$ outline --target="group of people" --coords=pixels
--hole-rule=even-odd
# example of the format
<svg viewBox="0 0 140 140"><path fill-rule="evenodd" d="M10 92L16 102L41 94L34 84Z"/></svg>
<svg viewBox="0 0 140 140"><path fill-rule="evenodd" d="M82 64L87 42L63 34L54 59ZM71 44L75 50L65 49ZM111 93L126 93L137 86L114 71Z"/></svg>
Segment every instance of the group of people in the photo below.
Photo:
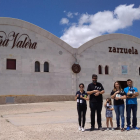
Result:
<svg viewBox="0 0 140 140"><path fill-rule="evenodd" d="M138 90L136 87L133 87L133 83L131 79L128 79L127 82L128 87L122 89L118 81L115 82L113 90L111 92L110 97L112 98L107 98L105 103L104 105L106 109L106 120L107 130L109 130L109 121L111 125L111 129L114 130L113 125L112 119L113 115L112 111L115 110L116 115L116 119L117 127L116 126L115 130L121 130L122 132L125 130L124 125L125 121L124 112L125 107L124 103L124 99L126 99L126 118L127 126L126 130L129 131L131 128L131 110L133 115L132 124L132 128L136 130L140 129L137 126L137 96L139 95ZM101 113L103 104L103 99L102 94L104 94L104 88L102 84L98 82L97 83L97 78L98 78L96 74L93 74L92 77L92 83L89 84L87 90L87 92L84 91L84 85L83 83L79 84L79 91L77 91L75 98L77 102L78 121L79 123L79 131L85 131L84 129L86 118L87 105L86 100L89 100L90 109L91 113L91 126L90 131L93 131L95 128L95 112L97 112L97 119L98 129L103 131L104 130L102 127ZM114 105L112 105L111 99L114 99ZM120 117L121 119L121 127L120 124Z"/></svg>

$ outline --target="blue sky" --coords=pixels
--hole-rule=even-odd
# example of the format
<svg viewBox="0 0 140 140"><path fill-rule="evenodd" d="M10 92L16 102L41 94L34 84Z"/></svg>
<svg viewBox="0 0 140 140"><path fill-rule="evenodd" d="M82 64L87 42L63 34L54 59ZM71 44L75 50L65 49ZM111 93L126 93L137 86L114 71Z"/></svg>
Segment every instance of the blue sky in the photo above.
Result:
<svg viewBox="0 0 140 140"><path fill-rule="evenodd" d="M139 4L140 6L140 0L119 0L115 1L111 0L57 0L0 0L0 17L10 17L14 18L21 19L34 24L50 32L65 41L69 44L74 47L78 47L89 40L96 37L104 34L113 33L120 33L132 35L140 38L140 9Z"/></svg>

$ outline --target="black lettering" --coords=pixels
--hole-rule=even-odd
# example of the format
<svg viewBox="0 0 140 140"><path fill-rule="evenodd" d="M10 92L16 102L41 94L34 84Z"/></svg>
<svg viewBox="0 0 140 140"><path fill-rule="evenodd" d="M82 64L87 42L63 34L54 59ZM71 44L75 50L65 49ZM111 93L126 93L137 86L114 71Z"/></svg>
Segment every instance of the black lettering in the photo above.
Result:
<svg viewBox="0 0 140 140"><path fill-rule="evenodd" d="M138 54L138 50L136 48L135 50L135 54Z"/></svg>
<svg viewBox="0 0 140 140"><path fill-rule="evenodd" d="M5 39L2 44L3 47L7 46L5 47L7 47L9 40L10 39Z"/></svg>
<svg viewBox="0 0 140 140"><path fill-rule="evenodd" d="M23 43L23 41L19 41L16 46L19 48L21 48Z"/></svg>
<svg viewBox="0 0 140 140"><path fill-rule="evenodd" d="M121 52L120 50L120 53L123 53L123 48L120 48Z"/></svg>
<svg viewBox="0 0 140 140"><path fill-rule="evenodd" d="M119 49L121 48L117 48L117 53L119 53Z"/></svg>
<svg viewBox="0 0 140 140"><path fill-rule="evenodd" d="M128 51L130 55L132 50L130 48Z"/></svg>
<svg viewBox="0 0 140 140"><path fill-rule="evenodd" d="M113 52L116 53L116 49L117 48L113 47Z"/></svg>
<svg viewBox="0 0 140 140"><path fill-rule="evenodd" d="M112 52L112 47L107 47L109 48L109 52Z"/></svg>
<svg viewBox="0 0 140 140"><path fill-rule="evenodd" d="M124 48L124 53L127 54L128 52L127 48Z"/></svg>
<svg viewBox="0 0 140 140"><path fill-rule="evenodd" d="M19 33L17 33L14 39L13 45L11 49L13 49L15 47L16 43L17 35L18 37Z"/></svg>
<svg viewBox="0 0 140 140"><path fill-rule="evenodd" d="M27 38L28 37L26 37L22 45L22 49L23 48L25 47L26 49L25 45Z"/></svg>
<svg viewBox="0 0 140 140"><path fill-rule="evenodd" d="M37 47L37 42L34 42L32 45L32 49L36 49Z"/></svg>

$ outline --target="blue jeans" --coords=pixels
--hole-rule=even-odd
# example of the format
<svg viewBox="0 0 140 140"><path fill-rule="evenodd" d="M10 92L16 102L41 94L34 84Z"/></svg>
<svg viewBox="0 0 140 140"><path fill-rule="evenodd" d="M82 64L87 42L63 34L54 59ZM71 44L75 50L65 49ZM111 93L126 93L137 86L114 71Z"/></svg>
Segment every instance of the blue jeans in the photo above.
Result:
<svg viewBox="0 0 140 140"><path fill-rule="evenodd" d="M120 127L120 116L121 118L121 128L124 128L124 124L125 120L124 115L124 104L120 104L122 105L114 105L114 109L116 114L116 117L117 127Z"/></svg>
<svg viewBox="0 0 140 140"><path fill-rule="evenodd" d="M137 104L128 104L130 105L126 105L127 121L127 127L130 127L131 123L130 118L131 120L131 110L132 108L133 118L132 122L133 122L132 126L135 127L137 126Z"/></svg>

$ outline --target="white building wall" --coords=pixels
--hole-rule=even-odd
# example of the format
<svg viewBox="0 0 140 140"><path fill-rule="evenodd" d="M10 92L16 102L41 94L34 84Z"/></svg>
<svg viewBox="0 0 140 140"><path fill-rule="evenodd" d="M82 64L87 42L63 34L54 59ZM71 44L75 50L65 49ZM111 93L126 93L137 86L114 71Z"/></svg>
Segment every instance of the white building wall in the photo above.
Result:
<svg viewBox="0 0 140 140"><path fill-rule="evenodd" d="M97 74L98 76L98 81L102 83L105 89L105 94L107 95L108 93L108 96L113 88L115 80L116 81L125 81L130 78L134 81L134 86L136 86L140 91L140 78L139 74L140 60L140 49L139 38L137 42L135 42L126 38L124 38L128 35L123 35L119 39L119 33L116 38L114 35L114 38L106 39L104 41L104 36L95 39L90 41L79 48L78 60L80 65L81 65L81 72L77 75L78 79L77 78L78 83L79 83L83 82L86 86L87 89L88 84L92 82L92 74ZM125 48L132 48L132 46L136 49L137 49L139 54L132 54L116 53L110 53L108 47ZM123 65L127 65L128 69L128 74L122 74L121 67ZM109 75L105 75L105 66L108 65L109 67ZM103 74L98 74L98 66L101 65L102 67ZM103 37L103 42L102 40L100 41ZM90 42L90 46L88 46L89 44ZM97 41L97 43L94 42ZM85 49L82 48L86 47L85 48ZM82 50L81 52L79 51Z"/></svg>
<svg viewBox="0 0 140 140"><path fill-rule="evenodd" d="M28 34L31 39L32 42L37 42L37 48L35 49L23 48L19 48L15 47L11 50L12 42L6 47L0 47L0 95L71 95L75 94L76 91L75 86L75 74L72 72L71 67L75 60L72 53L67 49L63 49L66 48L63 46L69 46L58 38L58 44L56 42L57 37L56 37L49 33L49 38L39 34L43 29L37 31L37 32L33 32L39 28L40 27L34 27L33 31L30 30L23 27L21 27L10 25L2 25L1 23L0 27L0 31L4 31L7 35L11 32L13 31L16 33L24 34ZM6 60L7 58L14 59L16 59L16 70L7 70L6 67ZM39 61L40 63L41 68L41 72L35 72L35 61ZM44 63L45 61L49 62L50 71L47 73L48 72L43 72L44 68ZM74 48L70 47L68 47L72 50ZM28 24L30 23L26 23L26 27ZM1 32L0 35L4 35ZM62 54L59 53L61 50ZM60 43L63 45L59 45ZM53 38L55 41L54 43Z"/></svg>

